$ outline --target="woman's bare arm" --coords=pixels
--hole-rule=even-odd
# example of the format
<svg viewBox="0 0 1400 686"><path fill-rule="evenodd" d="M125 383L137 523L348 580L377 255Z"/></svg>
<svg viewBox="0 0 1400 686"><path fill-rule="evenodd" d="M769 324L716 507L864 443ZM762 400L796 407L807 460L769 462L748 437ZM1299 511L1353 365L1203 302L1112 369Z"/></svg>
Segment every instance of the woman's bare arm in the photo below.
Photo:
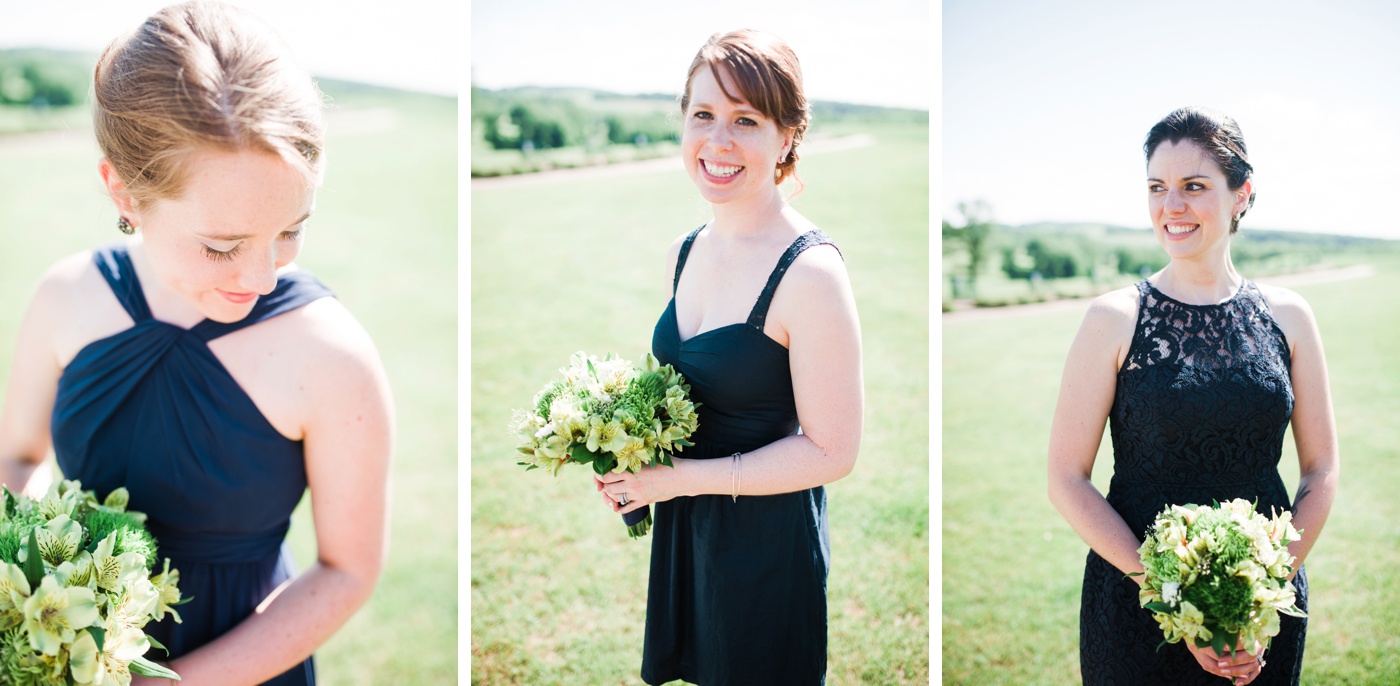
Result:
<svg viewBox="0 0 1400 686"><path fill-rule="evenodd" d="M1048 468L1048 493L1051 501L1072 527L1095 552L1126 574L1143 571L1137 550L1141 541L1092 483L1092 470L1115 393L1116 376L1132 337L1136 311L1135 293L1127 289L1100 296L1091 305L1071 346L1064 370L1050 436Z"/></svg>
<svg viewBox="0 0 1400 686"><path fill-rule="evenodd" d="M335 301L328 298L307 307L321 306L317 324L325 328L304 351L307 367L304 378L295 380L309 391L305 422L305 458L316 536L318 561L309 569L279 589L254 614L217 640L173 662L172 667L189 684L245 684L262 682L300 663L342 626L370 596L386 557L389 468L393 443L393 412L389 389L378 355L367 335Z"/></svg>

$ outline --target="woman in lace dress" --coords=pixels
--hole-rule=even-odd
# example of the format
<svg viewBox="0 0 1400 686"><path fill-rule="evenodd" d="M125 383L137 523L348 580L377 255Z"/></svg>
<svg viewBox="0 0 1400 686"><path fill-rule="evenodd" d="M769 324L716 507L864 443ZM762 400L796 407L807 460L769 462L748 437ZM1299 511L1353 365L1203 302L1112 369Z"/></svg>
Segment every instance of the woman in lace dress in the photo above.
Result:
<svg viewBox="0 0 1400 686"><path fill-rule="evenodd" d="M1069 351L1053 424L1049 452L1049 498L1090 547L1081 602L1080 664L1085 684L1212 684L1219 683L1298 684L1307 620L1285 617L1267 652L1250 645L1231 657L1184 642L1157 647L1163 636L1149 611L1138 606L1138 578L1125 575L1143 571L1137 550L1155 514L1169 504L1202 503L1239 497L1258 502L1259 510L1290 509L1303 538L1290 545L1300 607L1306 608L1307 584L1302 564L1321 531L1335 495L1339 458L1322 344L1312 312L1304 299L1286 289L1257 285L1235 271L1229 252L1231 239L1254 200L1252 170L1238 125L1228 117L1194 107L1174 111L1151 129L1146 141L1148 206L1154 234L1171 260L1166 267L1135 285L1103 295L1093 302ZM1114 475L1106 497L1090 481L1105 421L1110 420L1114 450ZM1285 429L1292 424L1302 476L1292 502L1277 471Z"/></svg>

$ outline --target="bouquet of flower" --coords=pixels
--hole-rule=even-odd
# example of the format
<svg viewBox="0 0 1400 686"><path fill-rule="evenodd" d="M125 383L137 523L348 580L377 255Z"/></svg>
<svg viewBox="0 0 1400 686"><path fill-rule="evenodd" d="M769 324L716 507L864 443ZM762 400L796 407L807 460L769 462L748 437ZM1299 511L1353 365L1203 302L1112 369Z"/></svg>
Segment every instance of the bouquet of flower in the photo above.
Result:
<svg viewBox="0 0 1400 686"><path fill-rule="evenodd" d="M688 439L698 427L697 405L689 400L689 386L673 367L662 364L648 352L637 364L607 354L602 361L579 352L571 356L569 366L560 370L562 377L552 381L535 395L533 409L515 411L509 428L519 436L518 451L526 457L519 464L530 469L546 467L555 475L565 462L591 463L597 474L627 471L634 474L643 464L671 465L670 453L692 445ZM622 515L632 539L646 535L652 523L649 506Z"/></svg>
<svg viewBox="0 0 1400 686"><path fill-rule="evenodd" d="M132 674L179 679L174 672L142 657L151 646L165 649L141 630L147 622L170 614L181 621L173 606L181 604L177 573L166 558L162 572L152 577L157 545L144 526L145 514L125 510L130 496L123 487L112 492L100 504L93 491L83 491L77 480L56 483L40 501L3 490L0 512L0 684L29 685L113 684L128 686Z"/></svg>
<svg viewBox="0 0 1400 686"><path fill-rule="evenodd" d="M1294 560L1286 546L1301 537L1291 523L1290 511L1265 519L1247 500L1237 499L1213 506L1173 505L1161 512L1139 551L1146 575L1140 591L1140 604L1153 612L1165 635L1164 644L1190 638L1198 647L1213 646L1218 654L1233 652L1239 641L1267 646L1270 639L1279 633L1279 613L1300 617L1307 616L1296 606L1295 588L1287 578Z"/></svg>

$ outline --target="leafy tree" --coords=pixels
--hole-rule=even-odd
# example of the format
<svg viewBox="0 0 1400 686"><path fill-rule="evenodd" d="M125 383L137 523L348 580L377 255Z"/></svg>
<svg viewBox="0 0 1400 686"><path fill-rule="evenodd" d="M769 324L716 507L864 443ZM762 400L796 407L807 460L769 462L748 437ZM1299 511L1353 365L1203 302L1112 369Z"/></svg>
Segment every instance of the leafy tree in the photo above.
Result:
<svg viewBox="0 0 1400 686"><path fill-rule="evenodd" d="M966 276L969 289L975 294L977 275L985 264L989 241L994 229L991 207L985 200L979 199L970 202L964 201L958 203L958 211L963 219L962 226L954 226L944 221L943 226L943 235L945 242L950 240L961 244L967 255L967 269Z"/></svg>

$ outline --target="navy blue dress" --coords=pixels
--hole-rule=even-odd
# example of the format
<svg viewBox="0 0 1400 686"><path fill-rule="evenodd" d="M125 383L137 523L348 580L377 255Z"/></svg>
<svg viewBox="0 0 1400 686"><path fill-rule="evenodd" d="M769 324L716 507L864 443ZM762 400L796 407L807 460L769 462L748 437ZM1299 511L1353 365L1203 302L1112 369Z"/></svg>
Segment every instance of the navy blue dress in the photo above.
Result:
<svg viewBox="0 0 1400 686"><path fill-rule="evenodd" d="M677 498L656 504L641 677L650 685L679 679L707 686L764 684L808 686L825 682L827 644L826 582L829 565L829 540L824 487L768 496L707 495ZM787 349L762 332L772 295L792 261L806 248L832 242L823 232L811 231L798 238L779 260L747 321L700 333L680 342L673 298L654 329L653 354L685 375L698 408L699 426L681 457L692 459L728 459L733 452L749 452L799 432ZM679 253L674 284L678 282L697 230L688 235Z"/></svg>
<svg viewBox="0 0 1400 686"><path fill-rule="evenodd" d="M125 246L98 249L93 256L100 271L135 324L131 328L85 345L65 369L59 380L51 423L55 453L63 475L97 491L98 498L123 485L130 493L130 508L148 514L148 527L158 544L160 559L168 557L180 574L179 590L193 601L178 608L183 622L177 625L171 617L146 625L146 631L169 649L171 658L183 656L227 632L247 617L268 594L295 572L285 540L292 513L307 487L302 442L287 439L275 430L208 347L207 342L333 294L310 274L299 270L280 277L273 293L260 298L247 318L230 324L206 320L187 330L153 318ZM284 686L315 684L314 664L311 659L266 683ZM165 659L157 649L148 658Z"/></svg>

